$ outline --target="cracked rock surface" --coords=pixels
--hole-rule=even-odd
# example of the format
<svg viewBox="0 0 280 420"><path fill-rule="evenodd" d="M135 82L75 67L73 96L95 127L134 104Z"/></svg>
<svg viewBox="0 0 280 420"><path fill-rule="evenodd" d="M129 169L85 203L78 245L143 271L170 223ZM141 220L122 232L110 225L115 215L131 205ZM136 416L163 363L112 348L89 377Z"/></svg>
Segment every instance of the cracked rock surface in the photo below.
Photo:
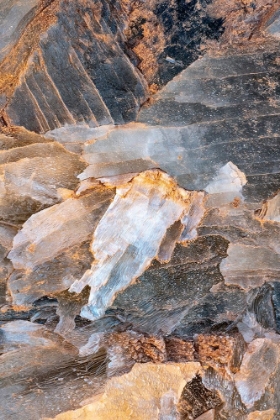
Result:
<svg viewBox="0 0 280 420"><path fill-rule="evenodd" d="M77 0L29 1L0 1L0 379L0 420L82 419L143 420L278 420L280 416L280 190L280 77L279 6L276 1L175 1Z"/></svg>

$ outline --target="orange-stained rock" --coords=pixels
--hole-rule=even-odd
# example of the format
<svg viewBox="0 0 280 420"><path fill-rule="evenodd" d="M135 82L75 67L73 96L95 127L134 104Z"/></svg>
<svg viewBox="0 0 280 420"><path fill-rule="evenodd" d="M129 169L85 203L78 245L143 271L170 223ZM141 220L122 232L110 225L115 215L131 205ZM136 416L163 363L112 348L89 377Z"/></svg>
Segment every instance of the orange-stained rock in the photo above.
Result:
<svg viewBox="0 0 280 420"><path fill-rule="evenodd" d="M249 414L247 420L273 420L276 413L274 409L269 409L271 410L261 411L256 411Z"/></svg>
<svg viewBox="0 0 280 420"><path fill-rule="evenodd" d="M226 366L231 364L233 358L234 352L234 347L235 343L233 338L228 336L226 337L211 335L199 335L196 342L198 350L198 357L202 364Z"/></svg>
<svg viewBox="0 0 280 420"><path fill-rule="evenodd" d="M148 363L146 364L136 364L129 373L119 377L112 378L105 387L104 393L96 398L95 402L85 406L80 409L60 414L54 418L57 420L75 420L79 419L88 420L144 420L155 420L160 414L162 410L166 411L166 399L169 403L173 401L173 407L177 404L184 387L200 370L200 365L197 363L182 363L178 364L170 363L157 365Z"/></svg>

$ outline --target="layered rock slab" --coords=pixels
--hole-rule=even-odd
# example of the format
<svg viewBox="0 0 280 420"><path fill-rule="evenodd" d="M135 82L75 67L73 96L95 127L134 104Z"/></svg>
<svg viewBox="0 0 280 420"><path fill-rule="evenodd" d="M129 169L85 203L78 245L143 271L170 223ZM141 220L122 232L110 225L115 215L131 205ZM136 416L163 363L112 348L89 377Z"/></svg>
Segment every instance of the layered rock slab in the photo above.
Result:
<svg viewBox="0 0 280 420"><path fill-rule="evenodd" d="M102 137L87 142L84 149L84 158L90 165L80 178L112 176L134 171L133 166L137 167L137 171L147 169L147 163L160 168L176 178L179 184L187 189L205 189L222 167L231 162L243 173L247 181L243 191L244 198L249 202L256 203L269 198L276 192L279 186L279 152L278 141L279 101L277 52L269 53L258 52L253 54L219 57L205 57L195 62L169 83L154 97L152 103L141 109L138 120L142 124L120 127L115 130L110 130ZM265 182L266 188L261 187Z"/></svg>
<svg viewBox="0 0 280 420"><path fill-rule="evenodd" d="M24 144L24 138L20 139L16 142L14 138L3 138L3 147L7 150L1 150L0 164L1 182L0 215L1 220L19 225L29 218L29 216L37 211L62 201L64 197L76 187L78 183L77 176L81 169L85 166L78 156L67 151L59 144L50 140L42 139L36 137L28 144Z"/></svg>
<svg viewBox="0 0 280 420"><path fill-rule="evenodd" d="M106 0L95 3L88 1L76 1L72 2L55 0L57 1L41 3L36 15L24 29L18 40L16 46L12 48L12 34L7 41L10 51L1 62L0 71L3 79L0 88L1 93L6 100L3 100L4 118L7 124L22 125L29 129L39 132L44 132L67 123L90 122L94 126L113 122L122 123L135 118L137 110L146 97L146 82L140 73L132 64L124 51L123 31L127 18L121 2L117 2L112 8ZM17 4L12 3L5 6L11 14L15 12ZM7 22L12 23L12 18L7 15ZM37 37L33 37L36 29ZM15 37L18 31L14 30Z"/></svg>
<svg viewBox="0 0 280 420"><path fill-rule="evenodd" d="M140 276L156 257L162 261L170 260L176 242L184 243L196 237L196 227L204 212L203 204L204 194L200 192L190 193L177 187L172 179L160 171L147 171L135 177L129 182L118 187L113 202L109 204L114 194L114 189L97 185L93 190L78 197L70 198L62 203L40 212L30 218L16 236L9 257L17 270L10 279L9 287L14 303L18 305L30 303L46 294L62 291L70 287L71 292L80 292L88 283L92 290L90 295L86 318L100 317L113 301L115 294L132 283ZM89 239L93 235L91 250L95 258L91 271L87 271L81 279L76 279L71 271L66 273L62 262L65 258L61 252L67 251ZM59 282L47 278L42 282L43 272L54 257L59 265ZM36 284L36 277L41 287L27 291L27 283ZM143 236L143 224L146 224L146 236ZM168 230L175 224L175 228L171 235Z"/></svg>
<svg viewBox="0 0 280 420"><path fill-rule="evenodd" d="M100 187L93 191L78 198L70 198L62 203L44 210L34 215L23 225L23 229L14 237L13 248L10 253L10 258L16 270L10 278L8 286L14 303L18 305L27 305L46 295L51 295L68 289L76 279L80 277L89 266L91 261L91 255L89 251L89 242L93 231L109 205L114 195L114 190Z"/></svg>

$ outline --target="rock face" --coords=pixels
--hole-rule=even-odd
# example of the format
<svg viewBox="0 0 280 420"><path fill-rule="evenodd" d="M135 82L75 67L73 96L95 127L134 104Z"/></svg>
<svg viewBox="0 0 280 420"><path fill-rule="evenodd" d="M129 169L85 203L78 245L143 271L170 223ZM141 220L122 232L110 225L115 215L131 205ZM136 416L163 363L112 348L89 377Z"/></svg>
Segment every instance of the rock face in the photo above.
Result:
<svg viewBox="0 0 280 420"><path fill-rule="evenodd" d="M0 0L0 106L1 110L0 145L0 419L32 420L57 419L225 420L280 419L280 285L280 211L279 82L280 68L277 23L280 5L275 1L246 2L228 1L152 1L62 0L21 2Z"/></svg>
<svg viewBox="0 0 280 420"><path fill-rule="evenodd" d="M139 7L140 2L121 0L110 2L106 0L80 0L30 1L23 4L15 0L11 2L1 2L0 9L1 14L0 31L3 35L0 46L0 106L3 122L9 124L22 125L31 130L45 132L65 124L82 123L86 122L94 126L112 123L119 124L135 119L139 107L147 97L147 80L150 85L165 83L198 57L202 38L218 39L222 31L222 19L217 19L207 16L206 3L201 7L200 2L196 0L187 5L173 4L168 5L163 1L151 1ZM191 53L187 52L189 44L193 45ZM136 64L147 78L145 79L137 68Z"/></svg>
<svg viewBox="0 0 280 420"><path fill-rule="evenodd" d="M84 122L100 125L113 122L120 123L133 119L136 111L145 98L146 85L143 77L133 66L123 49L122 31L126 22L120 1L111 6L106 2L56 0L49 2L37 2L37 12L33 20L28 12L21 7L23 18L30 23L22 28L16 27L13 36L19 40L13 48L10 37L5 48L6 54L0 65L1 82L0 91L6 98L4 105L6 118L14 124L23 125L31 130L44 132L67 123ZM19 2L8 5L11 14L15 14Z"/></svg>
<svg viewBox="0 0 280 420"><path fill-rule="evenodd" d="M176 418L176 406L184 387L185 383L189 381L199 372L200 366L198 363L192 363L180 364L173 364L157 365L149 364L139 364L135 365L130 373L121 377L112 379L106 386L105 391L98 401L88 405L77 411L65 413L56 417L57 420L68 419L74 419L79 416L84 419L90 419L94 417L96 419L119 419L123 418L139 420L144 419L151 420L158 417L163 419L172 416L171 418ZM138 407L139 401L139 396L141 400L141 407Z"/></svg>

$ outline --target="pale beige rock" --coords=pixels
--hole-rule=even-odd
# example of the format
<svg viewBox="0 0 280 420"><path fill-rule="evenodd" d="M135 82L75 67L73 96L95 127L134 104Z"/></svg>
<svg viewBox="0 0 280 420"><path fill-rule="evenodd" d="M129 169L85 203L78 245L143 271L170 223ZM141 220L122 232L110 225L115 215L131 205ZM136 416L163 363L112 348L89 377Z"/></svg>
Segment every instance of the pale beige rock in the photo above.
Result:
<svg viewBox="0 0 280 420"><path fill-rule="evenodd" d="M156 168L159 166L157 162L149 158L145 158L126 160L122 161L123 157L121 155L119 158L119 162L114 163L96 163L89 166L77 177L82 181L92 177L96 178L109 177L116 177L120 175L132 173L137 173Z"/></svg>
<svg viewBox="0 0 280 420"><path fill-rule="evenodd" d="M37 143L33 144L25 145L21 147L15 147L8 150L0 150L0 165L4 164L18 161L27 157L30 159L36 157L54 157L60 154L64 154L66 157L70 156L60 144L56 142L49 142L44 143Z"/></svg>
<svg viewBox="0 0 280 420"><path fill-rule="evenodd" d="M76 420L80 419L87 420L153 420L157 419L161 411L165 405L162 399L167 393L174 398L174 405L179 399L184 387L196 374L200 372L200 363L184 363L178 364L172 363L156 365L151 363L143 364L136 364L129 373L119 377L115 377L110 380L105 387L104 394L95 402L76 410L60 414L54 418L57 420Z"/></svg>
<svg viewBox="0 0 280 420"><path fill-rule="evenodd" d="M271 409L270 410L262 411L256 411L249 414L247 420L273 420L275 414L275 410Z"/></svg>

